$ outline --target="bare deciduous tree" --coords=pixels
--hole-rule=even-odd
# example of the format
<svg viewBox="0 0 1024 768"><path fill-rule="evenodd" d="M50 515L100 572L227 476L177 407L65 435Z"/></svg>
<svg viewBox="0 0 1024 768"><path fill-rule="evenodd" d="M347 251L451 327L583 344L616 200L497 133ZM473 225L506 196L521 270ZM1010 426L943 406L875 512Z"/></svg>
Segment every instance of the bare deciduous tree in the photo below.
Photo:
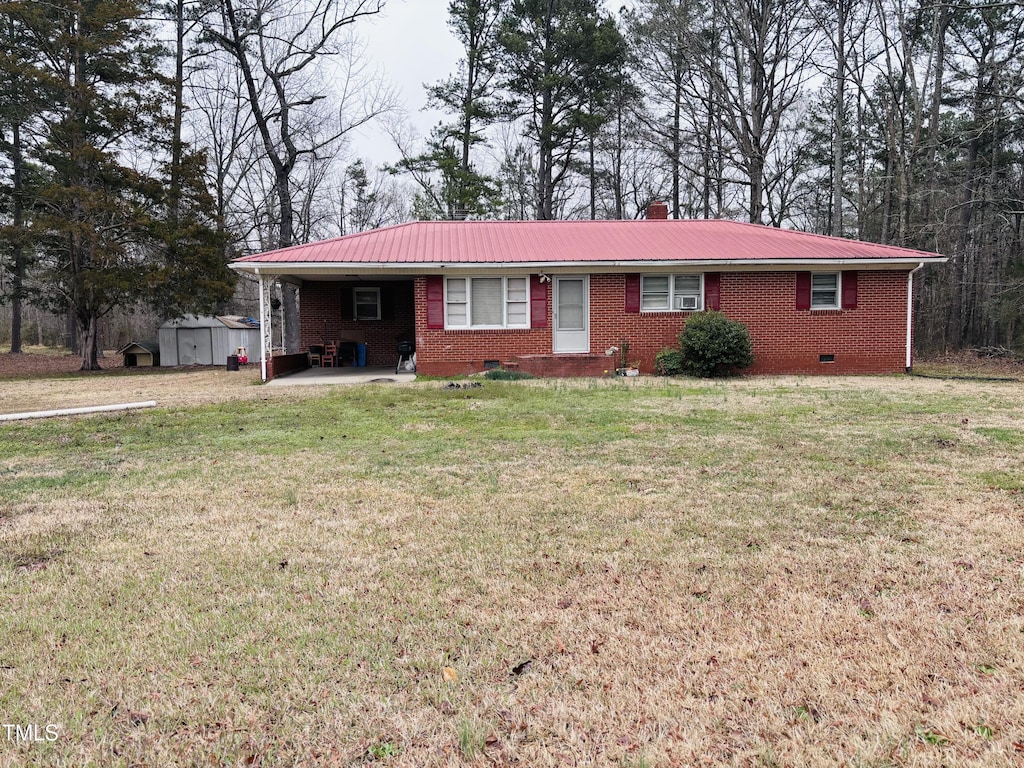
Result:
<svg viewBox="0 0 1024 768"><path fill-rule="evenodd" d="M384 0L315 0L301 4L288 0L218 0L219 18L206 21L205 37L230 56L240 74L255 129L272 170L272 191L276 222L276 248L294 245L296 220L294 175L301 162L336 153L340 139L391 107L390 93L368 72L361 51L349 29L358 20L381 12ZM286 328L285 345L288 351L296 351L300 343L296 286L286 283L281 286ZM320 104L336 104L335 119L324 122ZM328 65L335 67L330 78L324 75Z"/></svg>

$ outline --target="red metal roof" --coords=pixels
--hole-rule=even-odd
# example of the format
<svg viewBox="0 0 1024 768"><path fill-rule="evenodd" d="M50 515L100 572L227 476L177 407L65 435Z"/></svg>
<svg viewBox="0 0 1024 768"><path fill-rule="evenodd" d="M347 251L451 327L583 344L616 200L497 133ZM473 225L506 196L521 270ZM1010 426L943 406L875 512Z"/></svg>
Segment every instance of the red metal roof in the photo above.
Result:
<svg viewBox="0 0 1024 768"><path fill-rule="evenodd" d="M517 264L635 262L842 260L873 260L913 262L943 258L934 253L725 220L638 220L630 221L464 221L414 222L239 258L232 263L238 268L276 264L378 264L391 266L441 264Z"/></svg>

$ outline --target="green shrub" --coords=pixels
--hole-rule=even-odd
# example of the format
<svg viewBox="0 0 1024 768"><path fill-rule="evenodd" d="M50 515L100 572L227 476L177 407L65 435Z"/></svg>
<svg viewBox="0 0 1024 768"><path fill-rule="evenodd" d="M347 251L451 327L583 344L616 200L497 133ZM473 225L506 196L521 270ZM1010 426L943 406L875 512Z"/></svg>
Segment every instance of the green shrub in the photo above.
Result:
<svg viewBox="0 0 1024 768"><path fill-rule="evenodd" d="M685 369L685 362L681 350L670 348L666 348L657 353L654 365L656 373L660 375L670 376L682 374Z"/></svg>
<svg viewBox="0 0 1024 768"><path fill-rule="evenodd" d="M702 377L727 376L754 363L750 338L747 329L742 323L730 319L718 311L704 311L694 314L687 320L679 339L685 372L690 375Z"/></svg>
<svg viewBox="0 0 1024 768"><path fill-rule="evenodd" d="M513 370L509 370L501 368L498 368L489 370L484 373L484 377L489 380L501 380L510 381L534 378L533 375L524 371Z"/></svg>

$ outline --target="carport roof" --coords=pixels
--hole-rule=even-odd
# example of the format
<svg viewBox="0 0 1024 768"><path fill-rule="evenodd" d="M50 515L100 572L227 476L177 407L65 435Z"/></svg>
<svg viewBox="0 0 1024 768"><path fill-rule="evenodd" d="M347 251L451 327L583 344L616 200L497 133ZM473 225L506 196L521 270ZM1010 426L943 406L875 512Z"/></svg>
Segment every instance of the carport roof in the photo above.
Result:
<svg viewBox="0 0 1024 768"><path fill-rule="evenodd" d="M232 262L233 269L254 273L260 266L277 273L287 266L302 271L311 267L372 266L384 269L423 267L425 272L447 266L469 267L522 266L641 266L645 264L730 264L749 265L820 263L845 264L915 264L946 259L936 253L725 220L635 220L627 221L462 221L414 222L243 257Z"/></svg>

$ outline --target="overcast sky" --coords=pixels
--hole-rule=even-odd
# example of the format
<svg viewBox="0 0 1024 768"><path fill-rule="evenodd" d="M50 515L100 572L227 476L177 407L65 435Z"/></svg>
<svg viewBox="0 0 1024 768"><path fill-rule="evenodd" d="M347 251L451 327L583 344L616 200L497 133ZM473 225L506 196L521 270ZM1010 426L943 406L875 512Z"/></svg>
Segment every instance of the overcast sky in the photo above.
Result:
<svg viewBox="0 0 1024 768"><path fill-rule="evenodd" d="M360 25L360 34L367 44L367 51L386 79L392 83L409 119L423 136L444 116L436 111L423 112L426 102L425 84L432 84L452 74L463 53L459 43L450 31L447 12L448 0L388 0L382 13ZM377 125L362 132L353 142L353 154L365 158L373 165L397 159L391 140Z"/></svg>
<svg viewBox="0 0 1024 768"><path fill-rule="evenodd" d="M422 111L426 103L424 84L433 84L455 72L456 64L463 56L463 49L448 27L448 0L387 0L383 12L359 24L359 33L367 45L368 54L394 87L410 121L423 137L440 121L449 118L437 111ZM377 126L372 126L353 139L352 154L363 158L372 166L397 160L397 153L390 138ZM604 0L606 9L618 9L632 4L630 0Z"/></svg>

